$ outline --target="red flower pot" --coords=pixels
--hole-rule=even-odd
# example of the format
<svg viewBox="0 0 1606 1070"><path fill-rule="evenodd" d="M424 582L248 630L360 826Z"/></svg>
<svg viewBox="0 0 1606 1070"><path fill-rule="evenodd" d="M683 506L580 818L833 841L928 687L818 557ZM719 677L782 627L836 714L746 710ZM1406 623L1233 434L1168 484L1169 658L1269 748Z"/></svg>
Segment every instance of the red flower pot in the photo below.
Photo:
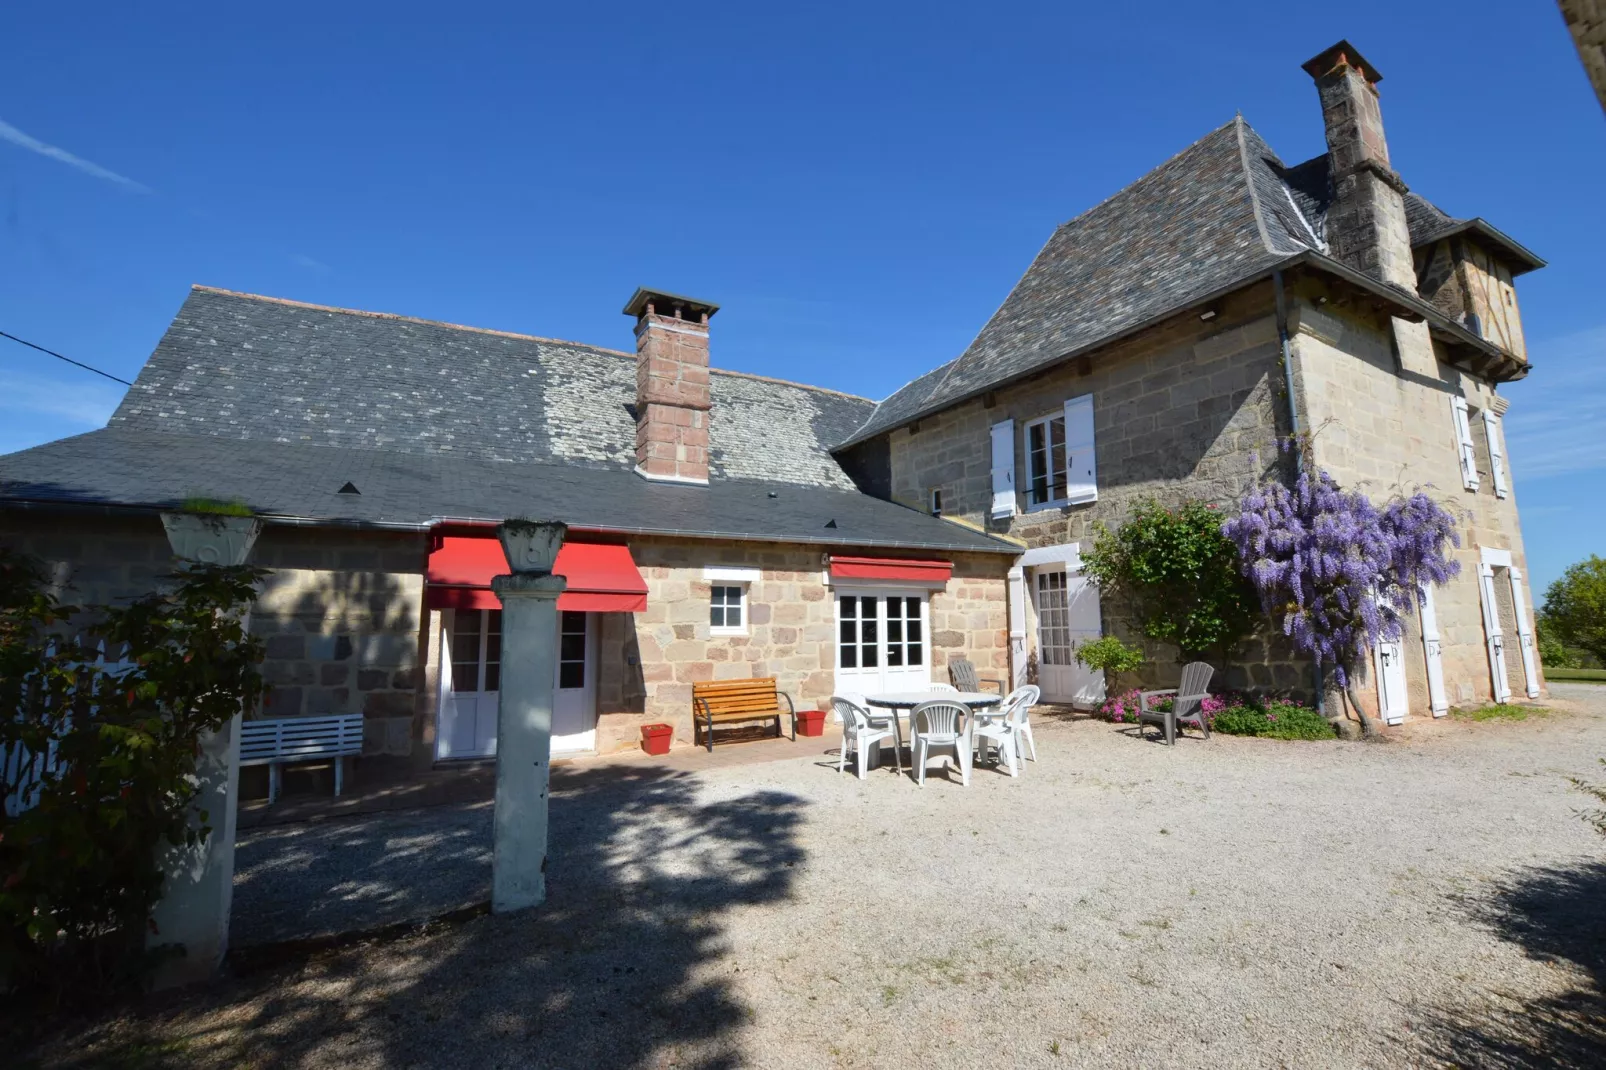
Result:
<svg viewBox="0 0 1606 1070"><path fill-rule="evenodd" d="M804 710L797 713L799 734L806 736L822 736L824 729L825 712L821 710Z"/></svg>
<svg viewBox="0 0 1606 1070"><path fill-rule="evenodd" d="M642 746L645 752L652 755L665 755L669 753L673 729L672 725L659 723L641 726Z"/></svg>

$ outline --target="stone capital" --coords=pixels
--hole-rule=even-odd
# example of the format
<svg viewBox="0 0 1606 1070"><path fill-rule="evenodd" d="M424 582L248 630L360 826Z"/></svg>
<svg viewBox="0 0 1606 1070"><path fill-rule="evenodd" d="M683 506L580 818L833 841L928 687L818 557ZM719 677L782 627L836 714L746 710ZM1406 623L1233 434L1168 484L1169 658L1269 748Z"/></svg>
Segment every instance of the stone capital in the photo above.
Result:
<svg viewBox="0 0 1606 1070"><path fill-rule="evenodd" d="M530 573L514 573L493 577L491 581L492 590L505 605L511 599L521 599L525 598L555 600L567 587L567 577L553 573L542 574Z"/></svg>
<svg viewBox="0 0 1606 1070"><path fill-rule="evenodd" d="M162 512L160 516L174 556L201 563L234 566L244 564L261 530L262 522L259 518L193 513Z"/></svg>

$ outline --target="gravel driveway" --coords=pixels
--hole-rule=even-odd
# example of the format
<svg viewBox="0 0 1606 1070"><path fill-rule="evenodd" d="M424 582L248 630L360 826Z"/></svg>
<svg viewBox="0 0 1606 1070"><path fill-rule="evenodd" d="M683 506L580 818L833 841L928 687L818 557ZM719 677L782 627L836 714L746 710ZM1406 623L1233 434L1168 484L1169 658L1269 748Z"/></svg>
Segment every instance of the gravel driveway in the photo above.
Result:
<svg viewBox="0 0 1606 1070"><path fill-rule="evenodd" d="M1565 777L1606 778L1606 687L1557 685L1555 712L1520 722L1415 724L1385 744L1283 743L1221 737L1164 748L1090 721L1038 724L1040 759L1018 780L979 769L969 790L935 775L923 790L885 770L862 782L808 759L685 774L622 762L568 775L554 795L550 903L525 916L475 918L259 971L63 1037L39 1053L44 1066L87 1066L136 1050L147 1065L289 1067L1389 1066L1594 1066L1604 1059L1606 843L1575 814L1586 802ZM483 811L454 807L345 823L339 835L274 833L286 863L250 862L251 881L293 883L331 869L319 851L353 856L346 892L381 912L446 901L466 891L443 857L462 853L484 888ZM293 916L240 920L238 932L291 932ZM244 884L238 906L273 901L267 884ZM306 928L328 924L328 904L311 904ZM397 843L414 852L384 868Z"/></svg>

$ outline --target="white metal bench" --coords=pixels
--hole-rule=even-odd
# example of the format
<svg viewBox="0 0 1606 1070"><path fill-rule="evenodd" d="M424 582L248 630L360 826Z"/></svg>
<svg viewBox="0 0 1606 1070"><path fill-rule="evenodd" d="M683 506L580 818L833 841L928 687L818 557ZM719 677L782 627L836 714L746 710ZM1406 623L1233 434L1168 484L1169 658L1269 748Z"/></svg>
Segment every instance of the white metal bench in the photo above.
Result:
<svg viewBox="0 0 1606 1070"><path fill-rule="evenodd" d="M281 781L280 766L286 763L319 761L333 758L335 770L335 796L342 795L344 767L347 757L360 755L362 747L363 719L361 714L242 721L240 746L240 766L268 764L269 768L269 804L275 802L279 794Z"/></svg>

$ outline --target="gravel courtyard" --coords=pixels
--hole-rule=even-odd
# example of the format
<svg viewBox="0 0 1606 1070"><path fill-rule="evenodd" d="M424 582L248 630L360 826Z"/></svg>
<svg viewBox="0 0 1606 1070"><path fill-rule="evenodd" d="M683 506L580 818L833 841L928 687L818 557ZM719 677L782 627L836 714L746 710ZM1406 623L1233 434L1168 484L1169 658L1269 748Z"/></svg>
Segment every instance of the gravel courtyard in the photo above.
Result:
<svg viewBox="0 0 1606 1070"><path fill-rule="evenodd" d="M923 790L886 768L861 783L822 756L685 774L630 761L571 768L555 786L549 904L527 916L471 918L259 968L198 993L152 1001L141 1016L94 1024L39 1051L41 1065L268 1067L615 1067L1078 1066L1190 1067L1599 1066L1606 1058L1606 842L1576 815L1587 803L1566 777L1606 780L1606 687L1556 685L1552 713L1517 722L1415 724L1384 744L1286 743L1217 737L1166 748L1092 721L1038 723L1040 760L1018 780L979 768L969 789L935 774ZM254 832L243 839L237 943L332 931L351 915L379 922L445 910L488 894L488 807L458 806Z"/></svg>

